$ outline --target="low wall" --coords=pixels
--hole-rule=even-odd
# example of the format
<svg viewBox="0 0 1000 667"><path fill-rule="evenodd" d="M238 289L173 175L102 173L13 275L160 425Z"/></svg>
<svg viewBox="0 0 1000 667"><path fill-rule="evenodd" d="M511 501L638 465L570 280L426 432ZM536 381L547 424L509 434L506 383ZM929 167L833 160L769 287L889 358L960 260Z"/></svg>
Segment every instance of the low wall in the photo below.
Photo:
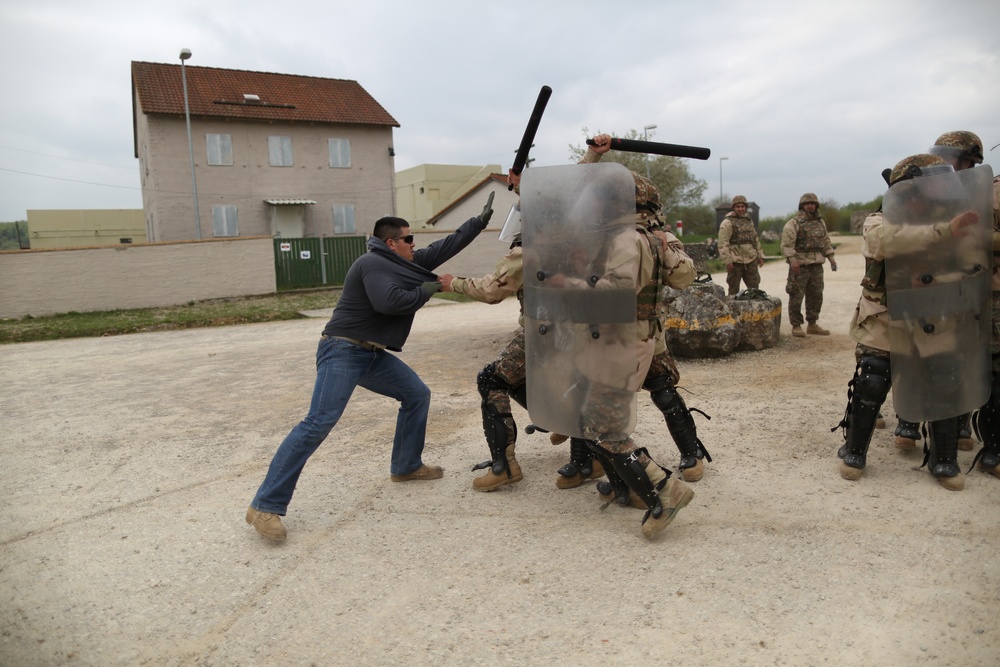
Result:
<svg viewBox="0 0 1000 667"><path fill-rule="evenodd" d="M36 316L74 311L81 312L166 306L207 299L276 293L273 242L270 236L259 237L83 248L0 252L0 317Z"/></svg>

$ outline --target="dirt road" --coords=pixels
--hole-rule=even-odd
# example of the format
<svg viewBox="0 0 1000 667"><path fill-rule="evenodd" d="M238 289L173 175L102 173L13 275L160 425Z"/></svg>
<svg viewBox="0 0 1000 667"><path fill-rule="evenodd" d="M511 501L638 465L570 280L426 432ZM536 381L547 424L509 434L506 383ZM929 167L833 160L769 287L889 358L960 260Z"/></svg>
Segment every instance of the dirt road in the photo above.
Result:
<svg viewBox="0 0 1000 667"><path fill-rule="evenodd" d="M2 346L0 352L3 520L0 524L0 665L869 665L1000 665L1000 539L996 527L1000 481L973 471L963 492L946 492L920 466L921 455L895 451L890 430L876 432L864 478L852 483L839 478L835 455L841 435L829 431L842 417L854 361L846 324L858 296L863 263L854 239L841 241L838 273L829 273L821 323L834 331L830 337L791 338L786 320L778 347L717 360L680 362L687 402L712 416L697 423L713 458L691 504L657 542L642 538L638 510L602 506L592 485L557 491L553 477L568 453L540 435L522 435L518 445L525 481L489 495L472 492L470 465L486 458L474 376L506 341L516 322L516 305L445 304L421 310L403 356L434 391L425 460L446 467L444 479L424 483L390 484L387 463L396 407L393 402L358 389L340 425L308 464L288 515L289 541L280 547L263 542L242 519L278 442L306 411L314 375L313 349L324 322L317 320ZM671 464L677 463L661 417L643 395L636 439ZM784 299L784 264L763 268L763 289ZM973 453L959 453L964 469Z"/></svg>

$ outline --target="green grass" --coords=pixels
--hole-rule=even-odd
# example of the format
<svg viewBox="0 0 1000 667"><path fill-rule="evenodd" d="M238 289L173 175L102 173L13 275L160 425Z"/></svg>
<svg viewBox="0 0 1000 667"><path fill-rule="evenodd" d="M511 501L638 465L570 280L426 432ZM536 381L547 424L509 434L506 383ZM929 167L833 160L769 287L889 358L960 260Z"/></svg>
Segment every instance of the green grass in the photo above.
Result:
<svg viewBox="0 0 1000 667"><path fill-rule="evenodd" d="M0 343L26 342L67 338L108 336L162 330L225 326L237 324L302 319L300 311L317 310L335 307L340 294L340 289L292 291L267 296L209 300L168 307L119 310L81 313L76 312L36 317L27 316L19 319L0 319ZM461 295L439 293L436 297L460 301L469 300Z"/></svg>

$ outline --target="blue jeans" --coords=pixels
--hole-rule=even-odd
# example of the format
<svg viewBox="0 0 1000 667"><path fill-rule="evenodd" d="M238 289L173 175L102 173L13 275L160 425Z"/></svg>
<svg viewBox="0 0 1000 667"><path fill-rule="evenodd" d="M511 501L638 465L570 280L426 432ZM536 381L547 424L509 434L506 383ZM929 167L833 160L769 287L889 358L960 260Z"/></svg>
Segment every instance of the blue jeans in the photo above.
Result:
<svg viewBox="0 0 1000 667"><path fill-rule="evenodd" d="M392 450L390 474L404 475L417 470L421 465L431 393L429 389L411 368L392 354L383 350L372 351L342 339L332 338L320 341L317 351L317 374L309 413L286 437L274 455L265 478L251 504L259 511L284 515L306 461L316 450L339 420L355 388L359 386L379 394L391 397L400 402Z"/></svg>

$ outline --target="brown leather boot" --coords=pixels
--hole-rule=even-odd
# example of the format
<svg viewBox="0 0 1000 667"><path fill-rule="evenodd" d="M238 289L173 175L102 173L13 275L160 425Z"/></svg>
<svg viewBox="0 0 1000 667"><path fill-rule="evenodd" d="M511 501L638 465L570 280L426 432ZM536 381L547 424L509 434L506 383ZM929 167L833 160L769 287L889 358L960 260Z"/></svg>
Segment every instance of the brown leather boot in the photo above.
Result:
<svg viewBox="0 0 1000 667"><path fill-rule="evenodd" d="M792 328L792 335L796 337L805 337L806 335L802 329L800 325L794 325Z"/></svg>
<svg viewBox="0 0 1000 667"><path fill-rule="evenodd" d="M494 490L502 486L513 484L522 480L523 476L520 466L515 457L515 445L509 445L505 451L510 471L510 476L508 476L506 471L501 471L499 475L495 474L491 468L487 473L473 480L473 488L478 491L487 492Z"/></svg>
<svg viewBox="0 0 1000 667"><path fill-rule="evenodd" d="M279 515L273 513L261 512L250 506L247 511L245 519L247 523L254 527L258 534L268 540L278 542L284 541L287 537L287 530L281 520Z"/></svg>
<svg viewBox="0 0 1000 667"><path fill-rule="evenodd" d="M825 329L821 327L815 323L809 323L806 330L806 333L812 335L821 335L823 336L830 335L830 331Z"/></svg>

